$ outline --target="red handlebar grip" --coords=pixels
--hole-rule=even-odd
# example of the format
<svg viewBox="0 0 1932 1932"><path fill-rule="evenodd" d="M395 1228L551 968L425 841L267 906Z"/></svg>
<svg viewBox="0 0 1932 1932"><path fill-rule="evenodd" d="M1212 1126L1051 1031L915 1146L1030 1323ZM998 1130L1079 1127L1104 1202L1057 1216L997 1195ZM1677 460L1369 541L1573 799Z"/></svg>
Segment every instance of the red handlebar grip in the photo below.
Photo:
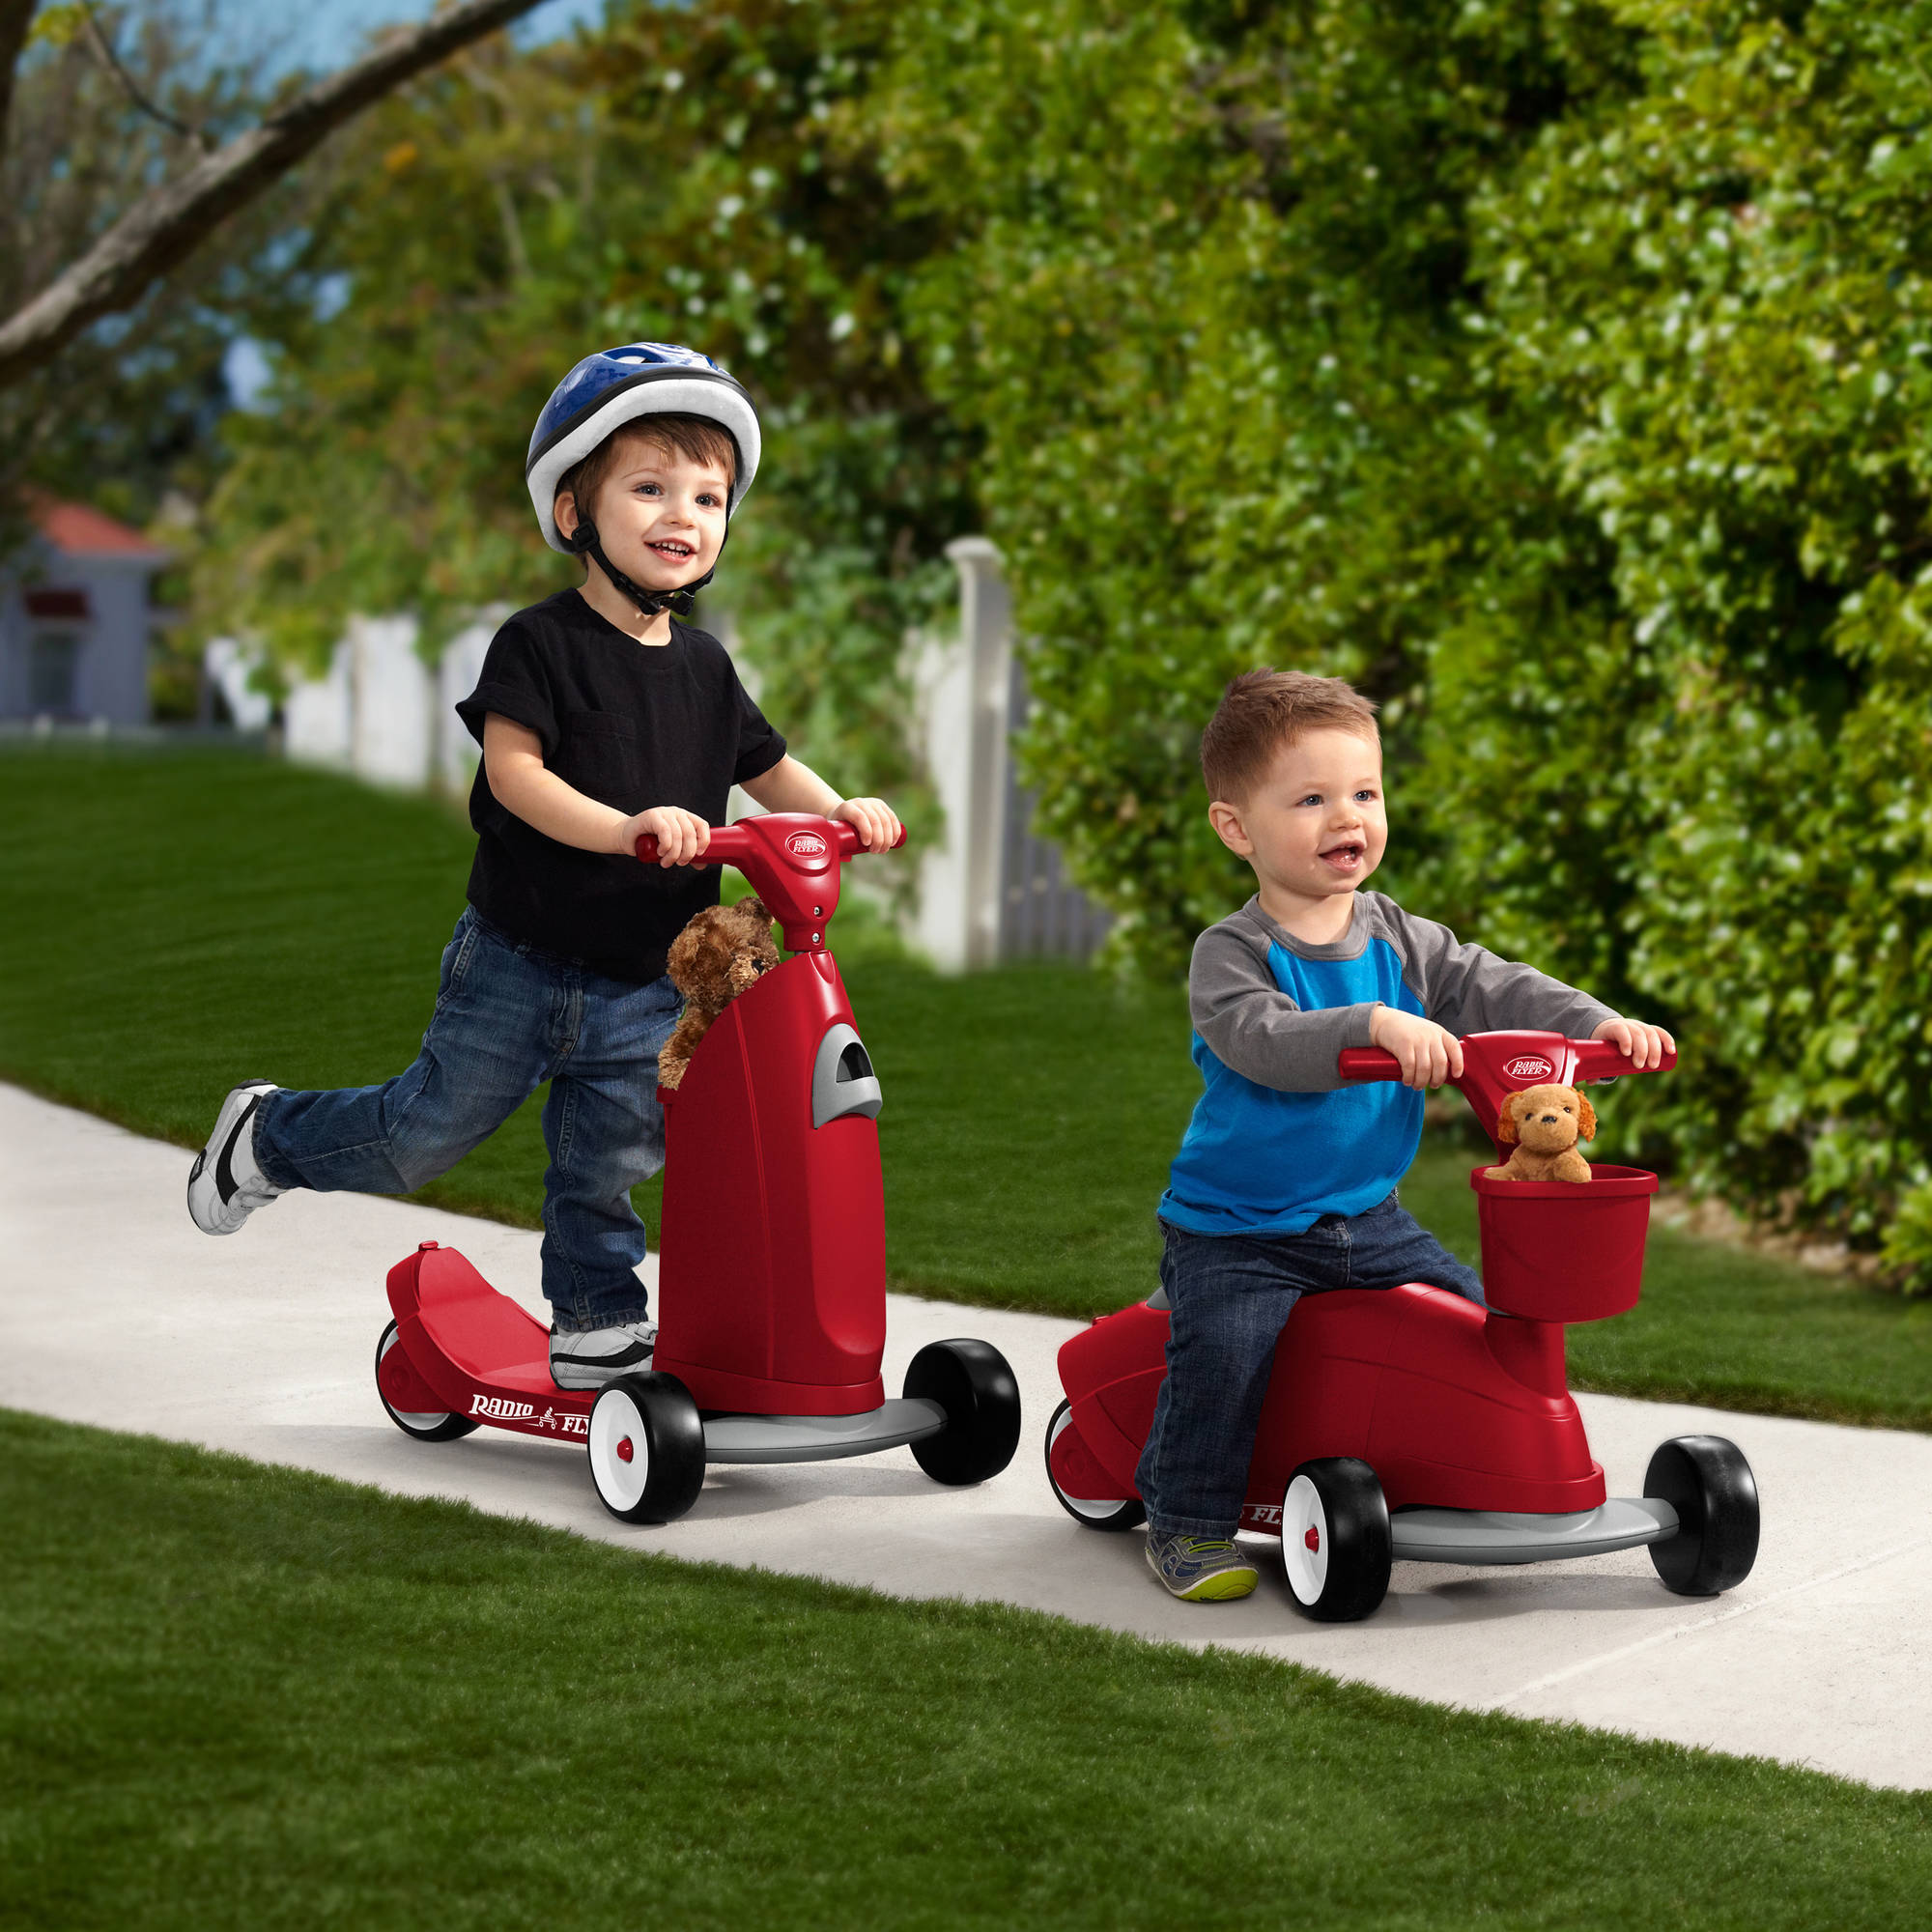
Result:
<svg viewBox="0 0 1932 1932"><path fill-rule="evenodd" d="M1342 1049L1338 1057L1338 1071L1342 1080L1365 1082L1382 1080L1401 1080L1401 1065L1394 1055L1383 1049L1370 1048Z"/></svg>
<svg viewBox="0 0 1932 1932"><path fill-rule="evenodd" d="M841 859L850 859L868 849L862 844L857 828L844 821L837 821L836 832ZM888 849L898 849L904 845L906 838L905 828L901 825L898 835Z"/></svg>
<svg viewBox="0 0 1932 1932"><path fill-rule="evenodd" d="M1607 1039L1573 1042L1577 1058L1576 1073L1578 1078L1593 1079L1612 1078L1637 1071L1628 1055ZM1677 1052L1672 1048L1665 1051L1654 1071L1673 1070L1677 1063Z"/></svg>

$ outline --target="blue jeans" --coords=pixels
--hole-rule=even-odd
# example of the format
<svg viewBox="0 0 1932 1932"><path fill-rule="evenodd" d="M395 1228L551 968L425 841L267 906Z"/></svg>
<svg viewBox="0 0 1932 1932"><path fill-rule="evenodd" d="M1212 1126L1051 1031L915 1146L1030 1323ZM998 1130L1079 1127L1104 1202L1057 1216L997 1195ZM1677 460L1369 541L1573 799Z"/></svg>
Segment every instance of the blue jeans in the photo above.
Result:
<svg viewBox="0 0 1932 1932"><path fill-rule="evenodd" d="M513 1114L542 1081L552 1082L541 1121L551 1161L545 1178L542 1286L557 1328L569 1332L647 1319L647 1292L635 1271L646 1254L646 1236L628 1193L663 1166L665 1122L656 1095L656 1057L679 1018L682 999L667 977L643 985L615 980L519 942L467 907L442 956L437 1004L418 1057L407 1070L379 1086L318 1092L276 1092L258 1110L254 1151L265 1177L275 1186L390 1194L411 1192L447 1171Z"/></svg>
<svg viewBox="0 0 1932 1932"><path fill-rule="evenodd" d="M1450 1290L1485 1306L1480 1278L1413 1220L1392 1191L1380 1204L1356 1216L1323 1215L1300 1235L1266 1237L1196 1235L1165 1222L1160 1276L1172 1306L1166 1375L1135 1479L1153 1533L1220 1538L1234 1535L1242 1508L1258 1421L1269 1382L1278 1338L1300 1294L1341 1289L1386 1289L1413 1281Z"/></svg>

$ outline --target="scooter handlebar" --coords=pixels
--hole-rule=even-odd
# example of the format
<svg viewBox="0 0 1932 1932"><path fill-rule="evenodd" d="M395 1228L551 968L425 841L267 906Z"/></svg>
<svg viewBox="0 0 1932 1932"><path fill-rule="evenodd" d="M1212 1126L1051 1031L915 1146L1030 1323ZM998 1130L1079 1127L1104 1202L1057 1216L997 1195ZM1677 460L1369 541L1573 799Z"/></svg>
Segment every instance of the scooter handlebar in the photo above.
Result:
<svg viewBox="0 0 1932 1932"><path fill-rule="evenodd" d="M731 865L750 880L771 916L781 924L787 951L822 952L826 925L838 906L842 867L866 848L853 825L809 813L767 813L710 831L705 850L691 866ZM637 856L644 863L658 863L661 841L647 834L637 840ZM895 844L905 842L903 829Z"/></svg>
<svg viewBox="0 0 1932 1932"><path fill-rule="evenodd" d="M1669 1071L1676 1065L1676 1050L1668 1049L1656 1069L1638 1069L1628 1055L1608 1040L1568 1040L1564 1042L1572 1057L1571 1079L1607 1079L1634 1074L1641 1070ZM1397 1081L1402 1078L1400 1064L1395 1056L1382 1048L1343 1048L1338 1057L1338 1071L1343 1080L1355 1084L1378 1081ZM1469 1059L1469 1044L1482 1036L1465 1037L1465 1066Z"/></svg>
<svg viewBox="0 0 1932 1932"><path fill-rule="evenodd" d="M711 828L705 853L690 863L697 867L737 863L754 852L752 838L741 824ZM849 861L866 849L855 827L845 821L826 821L835 852L841 861ZM660 843L654 835L643 835L637 840L636 855L642 863L657 863ZM901 826L898 837L891 850L905 844L905 830Z"/></svg>

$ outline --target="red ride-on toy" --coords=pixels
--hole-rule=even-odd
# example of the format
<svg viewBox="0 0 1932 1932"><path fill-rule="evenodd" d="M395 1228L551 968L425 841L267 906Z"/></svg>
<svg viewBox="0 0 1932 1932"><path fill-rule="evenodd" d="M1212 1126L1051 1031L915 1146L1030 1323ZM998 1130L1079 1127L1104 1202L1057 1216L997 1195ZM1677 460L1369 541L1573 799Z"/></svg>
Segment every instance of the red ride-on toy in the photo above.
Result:
<svg viewBox="0 0 1932 1932"><path fill-rule="evenodd" d="M1760 1508L1751 1468L1731 1441L1699 1435L1665 1441L1651 1458L1640 1498L1609 1498L1565 1378L1564 1324L1616 1316L1637 1302L1654 1174L1599 1164L1590 1183L1496 1181L1474 1170L1488 1314L1455 1293L1420 1285L1306 1294L1295 1306L1279 1341L1251 1462L1242 1526L1281 1536L1288 1581L1297 1605L1321 1621L1361 1619L1383 1602L1394 1559L1471 1565L1524 1564L1647 1546L1662 1582L1679 1595L1715 1595L1743 1581L1756 1558ZM1046 1430L1046 1468L1055 1496L1075 1520L1094 1529L1128 1529L1146 1519L1133 1480L1163 1376L1169 1320L1165 1293L1098 1321L1061 1349L1058 1367L1066 1395ZM1610 1078L1636 1070L1614 1045L1528 1031L1467 1036L1459 1086L1492 1132L1507 1094L1535 1084ZM1395 1058L1376 1048L1343 1052L1338 1070L1349 1081L1399 1078Z"/></svg>
<svg viewBox="0 0 1932 1932"><path fill-rule="evenodd" d="M484 1425L587 1445L592 1483L608 1510L630 1522L668 1522L696 1502L707 1463L771 1463L842 1458L907 1444L927 1475L952 1486L987 1480L1010 1462L1021 1427L1018 1388L1005 1357L982 1340L934 1342L912 1359L900 1399L887 1400L880 1375L886 1321L885 1248L877 1120L882 1094L824 936L840 895L840 866L861 848L853 827L804 814L769 814L712 832L706 861L737 867L781 923L789 957L729 1004L700 1042L677 1090L658 1090L668 1117L654 1372L621 1378L593 1392L558 1391L548 1373L548 1329L484 1280L459 1252L427 1241L387 1275L393 1317L376 1351L378 1394L396 1426L419 1441L450 1440ZM639 840L639 859L656 859L655 839Z"/></svg>

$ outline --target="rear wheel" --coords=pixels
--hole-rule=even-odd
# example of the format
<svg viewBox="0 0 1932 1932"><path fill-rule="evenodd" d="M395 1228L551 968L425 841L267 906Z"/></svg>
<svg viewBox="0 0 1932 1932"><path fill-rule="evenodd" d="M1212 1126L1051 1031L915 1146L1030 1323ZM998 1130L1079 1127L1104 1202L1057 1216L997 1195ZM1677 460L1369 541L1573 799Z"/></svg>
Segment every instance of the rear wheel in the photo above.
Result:
<svg viewBox="0 0 1932 1932"><path fill-rule="evenodd" d="M1713 1596L1742 1583L1753 1567L1760 1534L1760 1509L1754 1476L1747 1460L1734 1443L1713 1435L1693 1435L1666 1440L1653 1455L1644 1480L1643 1496L1670 1503L1677 1513L1680 1526L1674 1535L1649 1546L1650 1558L1666 1588L1684 1596Z"/></svg>
<svg viewBox="0 0 1932 1932"><path fill-rule="evenodd" d="M1356 1458L1323 1458L1301 1463L1293 1474L1285 1495L1282 1516L1283 1559L1290 1587L1297 1606L1318 1621L1351 1621L1370 1616L1385 1599L1392 1570L1392 1538L1385 1498L1372 1467Z"/></svg>
<svg viewBox="0 0 1932 1932"><path fill-rule="evenodd" d="M1061 1471L1056 1468L1056 1449L1076 1489L1082 1491L1097 1487L1088 1471L1099 1472L1072 1422L1070 1401L1063 1400L1051 1418L1045 1437L1045 1463L1049 1485L1059 1504L1082 1525L1098 1530L1126 1530L1146 1521L1146 1508L1139 1498L1114 1498L1072 1493L1064 1485Z"/></svg>
<svg viewBox="0 0 1932 1932"><path fill-rule="evenodd" d="M911 1444L912 1453L923 1471L941 1484L963 1486L984 1481L1006 1469L1016 1449L1021 1427L1021 1402L1015 1378L1003 1354L986 1342L971 1339L956 1339L927 1345L912 1359L902 1390L906 1399L934 1401L946 1414L945 1428Z"/></svg>
<svg viewBox="0 0 1932 1932"><path fill-rule="evenodd" d="M460 1414L437 1409L404 1409L392 1403L384 1387L384 1361L399 1344L398 1323L392 1319L382 1334L376 1354L376 1375L379 1397L388 1416L402 1432L415 1440L429 1442L454 1440L474 1432L480 1425L474 1420ZM421 1378L408 1363L407 1353L399 1359L407 1367L411 1383L421 1383ZM390 1365L390 1382L401 1381L396 1363Z"/></svg>
<svg viewBox="0 0 1932 1932"><path fill-rule="evenodd" d="M690 1510L701 1490L705 1468L704 1432L698 1410L684 1383L667 1373L622 1376L604 1385L595 1398L589 1418L587 1451L593 1484L604 1506L616 1518L632 1523L664 1523L674 1520Z"/></svg>

